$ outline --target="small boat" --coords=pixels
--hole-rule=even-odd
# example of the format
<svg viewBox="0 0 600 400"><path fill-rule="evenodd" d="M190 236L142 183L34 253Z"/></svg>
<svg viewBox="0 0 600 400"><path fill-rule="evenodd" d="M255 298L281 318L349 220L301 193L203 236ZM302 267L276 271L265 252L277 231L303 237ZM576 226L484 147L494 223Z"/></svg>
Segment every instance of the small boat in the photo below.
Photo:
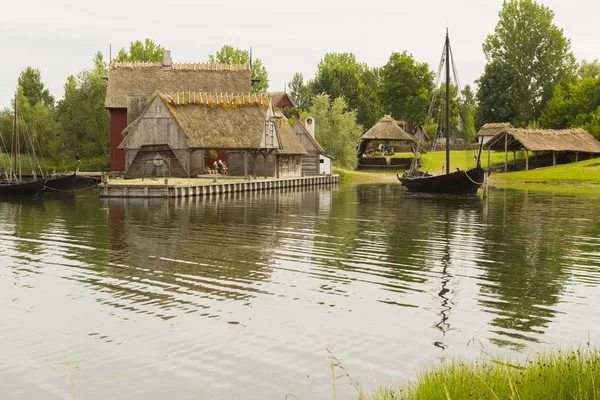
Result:
<svg viewBox="0 0 600 400"><path fill-rule="evenodd" d="M77 177L76 172L72 173L74 174L68 175L64 175L53 178L48 178L46 181L44 190L49 191L67 191L72 189L76 181Z"/></svg>
<svg viewBox="0 0 600 400"><path fill-rule="evenodd" d="M0 183L0 196L7 195L34 195L38 193L43 190L45 185L46 181L45 179L39 179L39 180L27 182L17 183Z"/></svg>
<svg viewBox="0 0 600 400"><path fill-rule="evenodd" d="M426 173L419 172L414 160L409 171L405 172L402 177L397 175L398 180L411 192L457 195L476 195L477 191L484 181L485 173L480 164L482 145L480 145L479 152L477 159L476 167L465 171L458 170L454 172L450 172L450 66L450 44L448 32L446 32L446 36L443 59L444 60L446 76L445 107L444 113L445 117L446 155L446 173L441 175L433 175Z"/></svg>

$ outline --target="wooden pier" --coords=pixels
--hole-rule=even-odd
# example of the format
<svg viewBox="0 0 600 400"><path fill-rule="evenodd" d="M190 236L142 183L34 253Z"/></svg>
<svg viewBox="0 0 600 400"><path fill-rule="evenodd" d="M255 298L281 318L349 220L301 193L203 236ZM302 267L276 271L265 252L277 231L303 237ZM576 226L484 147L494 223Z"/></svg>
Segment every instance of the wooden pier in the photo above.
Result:
<svg viewBox="0 0 600 400"><path fill-rule="evenodd" d="M145 198L177 198L203 196L241 192L265 191L299 187L333 185L338 183L339 175L324 175L320 176L313 176L293 178L271 179L255 179L249 180L224 178L210 179L188 179L182 180L161 178L159 183L149 180L136 180L132 181L120 180L110 180L99 185L100 197Z"/></svg>

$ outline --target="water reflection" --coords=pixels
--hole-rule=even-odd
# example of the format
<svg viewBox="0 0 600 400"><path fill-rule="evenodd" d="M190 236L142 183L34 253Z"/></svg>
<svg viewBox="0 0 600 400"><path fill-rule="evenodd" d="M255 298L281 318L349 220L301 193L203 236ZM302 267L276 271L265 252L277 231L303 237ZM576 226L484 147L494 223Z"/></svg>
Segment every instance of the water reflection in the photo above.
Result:
<svg viewBox="0 0 600 400"><path fill-rule="evenodd" d="M575 332L595 332L600 324L600 314L587 306L599 300L600 248L598 215L600 204L595 196L565 195L491 189L486 198L423 197L407 193L397 185L363 185L337 189L295 189L266 193L231 194L195 199L100 199L94 194L0 201L0 306L13 323L0 327L0 343L5 343L5 365L0 368L0 385L15 399L33 384L37 392L69 397L60 381L38 364L61 357L61 343L69 343L73 359L86 359L87 367L77 377L86 398L99 398L98 392L112 398L159 398L166 389L173 397L246 397L250 391L257 398L282 398L290 392L302 398L329 398L326 346L358 376L370 376L369 365L374 365L379 382L413 375L416 367L450 351L461 351L475 337L497 351L524 350L546 343L568 343ZM162 365L158 375L152 365Z"/></svg>

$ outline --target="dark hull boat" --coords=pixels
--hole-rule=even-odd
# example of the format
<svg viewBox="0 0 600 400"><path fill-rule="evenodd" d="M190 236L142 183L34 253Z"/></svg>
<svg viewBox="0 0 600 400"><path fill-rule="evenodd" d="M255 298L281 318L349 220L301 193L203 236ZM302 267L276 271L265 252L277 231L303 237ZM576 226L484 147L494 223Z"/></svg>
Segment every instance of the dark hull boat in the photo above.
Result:
<svg viewBox="0 0 600 400"><path fill-rule="evenodd" d="M478 167L465 171L458 171L444 175L415 177L402 177L398 176L399 181L411 192L416 192L438 194L463 195L475 195L480 186L483 184L485 172L482 168Z"/></svg>
<svg viewBox="0 0 600 400"><path fill-rule="evenodd" d="M42 179L34 181L21 183L0 183L0 196L7 195L21 195L25 196L30 195L34 195L38 193L44 189L45 179Z"/></svg>
<svg viewBox="0 0 600 400"><path fill-rule="evenodd" d="M76 172L72 174L49 179L46 181L45 188L46 191L67 191L72 189L74 185L77 178Z"/></svg>

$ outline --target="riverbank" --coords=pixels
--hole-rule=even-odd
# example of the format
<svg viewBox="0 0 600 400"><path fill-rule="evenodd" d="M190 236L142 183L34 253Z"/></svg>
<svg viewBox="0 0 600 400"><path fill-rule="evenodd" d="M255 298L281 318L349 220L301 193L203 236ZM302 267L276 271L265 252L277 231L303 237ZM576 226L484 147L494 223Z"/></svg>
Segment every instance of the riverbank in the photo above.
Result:
<svg viewBox="0 0 600 400"><path fill-rule="evenodd" d="M596 349L588 346L570 350L539 354L521 364L513 364L509 361L495 359L477 361L468 363L456 361L449 362L422 372L417 378L416 382L396 387L381 388L370 398L377 400L418 399L422 400L457 399L575 399L600 399L600 352ZM367 398L361 393L360 398Z"/></svg>
<svg viewBox="0 0 600 400"><path fill-rule="evenodd" d="M490 185L521 184L547 184L562 185L566 184L573 185L600 185L600 159L596 158L575 163L560 165L552 167L539 168L534 170L492 174L489 181Z"/></svg>

